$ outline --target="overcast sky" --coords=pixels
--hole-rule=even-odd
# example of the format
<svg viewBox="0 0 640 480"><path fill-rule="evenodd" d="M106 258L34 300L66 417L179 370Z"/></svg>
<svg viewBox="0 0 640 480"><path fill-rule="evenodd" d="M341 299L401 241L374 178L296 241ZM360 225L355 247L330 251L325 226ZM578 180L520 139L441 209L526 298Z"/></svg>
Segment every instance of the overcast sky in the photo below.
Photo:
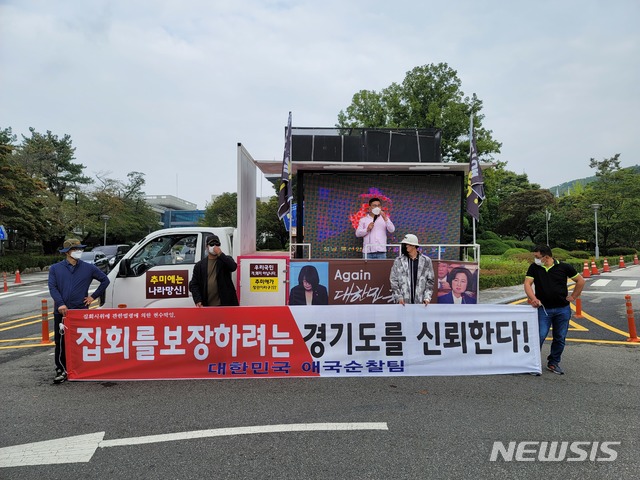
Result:
<svg viewBox="0 0 640 480"><path fill-rule="evenodd" d="M236 191L236 144L242 142L254 158L282 160L284 127L291 110L295 127L335 126L338 112L350 105L353 94L363 89L379 91L394 82L401 83L407 72L417 66L445 62L458 73L465 95L476 94L484 103L484 124L503 145L497 159L507 161L507 168L547 187L595 173L588 165L591 157L601 160L620 152L623 167L638 164L640 93L640 0L499 1L495 0L402 1L374 0L271 1L157 0L0 0L0 128L11 127L16 134L27 134L29 127L72 137L77 162L84 164L88 175L109 172L111 177L124 180L130 170L146 173L146 194L174 194L203 208L213 194ZM258 194L269 195L273 192L264 181Z"/></svg>

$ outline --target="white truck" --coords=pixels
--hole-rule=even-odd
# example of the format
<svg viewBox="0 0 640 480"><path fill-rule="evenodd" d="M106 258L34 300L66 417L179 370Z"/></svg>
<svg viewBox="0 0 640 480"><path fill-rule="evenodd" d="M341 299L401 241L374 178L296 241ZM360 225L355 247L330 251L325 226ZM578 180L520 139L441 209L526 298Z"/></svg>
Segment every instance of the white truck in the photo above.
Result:
<svg viewBox="0 0 640 480"><path fill-rule="evenodd" d="M104 308L170 308L194 306L188 287L195 263L204 257L206 238L213 233L220 238L222 252L237 258L234 248L234 239L235 229L231 227L182 227L165 229L152 232L133 246L109 275L110 283L105 294Z"/></svg>

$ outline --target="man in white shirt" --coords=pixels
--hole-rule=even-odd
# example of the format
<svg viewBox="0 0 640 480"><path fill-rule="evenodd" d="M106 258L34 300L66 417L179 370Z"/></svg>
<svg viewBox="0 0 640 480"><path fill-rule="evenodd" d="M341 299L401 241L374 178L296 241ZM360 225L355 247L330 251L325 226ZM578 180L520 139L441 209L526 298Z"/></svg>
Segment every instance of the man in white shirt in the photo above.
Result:
<svg viewBox="0 0 640 480"><path fill-rule="evenodd" d="M357 238L363 238L363 257L366 259L386 259L387 232L392 234L396 229L386 212L382 210L382 205L379 198L374 197L369 200L369 211L367 215L360 219L355 233Z"/></svg>

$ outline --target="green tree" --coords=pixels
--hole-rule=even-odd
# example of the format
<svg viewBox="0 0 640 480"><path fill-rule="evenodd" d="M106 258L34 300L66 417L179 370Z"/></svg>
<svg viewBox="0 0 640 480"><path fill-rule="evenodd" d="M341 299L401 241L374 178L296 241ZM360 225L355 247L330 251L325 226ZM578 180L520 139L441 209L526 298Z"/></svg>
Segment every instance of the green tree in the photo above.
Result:
<svg viewBox="0 0 640 480"><path fill-rule="evenodd" d="M286 229L283 221L279 219L277 214L279 201L277 196L271 196L268 202L262 202L258 200L256 209L257 215L256 226L257 238L265 240L258 246L261 248L280 249L285 248L289 240L289 233Z"/></svg>
<svg viewBox="0 0 640 480"><path fill-rule="evenodd" d="M347 128L437 128L442 130L441 148L444 161L469 162L469 118L474 113L474 127L479 153L485 159L491 159L491 154L500 152L501 144L492 138L491 131L483 128L482 101L474 94L470 97L464 95L457 72L444 63L416 67L407 73L401 85L394 83L380 92L362 90L354 95L351 103L346 109L339 112L337 126L342 129Z"/></svg>
<svg viewBox="0 0 640 480"><path fill-rule="evenodd" d="M77 217L75 221L77 226L82 228L85 239L89 242L103 243L104 227L104 220L103 216L108 215L107 226L107 244L125 243L137 240L152 231L160 227L158 216L144 200L144 193L142 189L146 182L143 172L131 172L127 174L128 182L123 182L110 178L103 174L98 175L97 187L87 195L80 194L76 203Z"/></svg>
<svg viewBox="0 0 640 480"><path fill-rule="evenodd" d="M502 213L497 227L496 232L502 235L514 236L520 240L530 237L532 241L537 242L546 243L546 228L544 216L545 209L549 209L553 210L554 198L550 191L545 189L534 189L530 190L524 190L514 193L500 203L499 208Z"/></svg>
<svg viewBox="0 0 640 480"><path fill-rule="evenodd" d="M50 199L43 183L37 179L31 177L16 161L14 152L17 148L15 144L16 138L12 133L11 127L0 130L0 221L10 232L12 243L15 239L15 231L19 232L21 238L32 240L40 240L42 232L46 231L48 225L45 216L45 211Z"/></svg>
<svg viewBox="0 0 640 480"><path fill-rule="evenodd" d="M640 232L640 175L632 168L620 168L620 154L616 154L612 157L600 161L590 158L590 167L596 169L597 180L588 184L585 188L584 196L585 200L584 209L590 209L590 205L597 204L601 205L598 210L598 222L599 244L605 253L609 247L620 246L638 247L639 243L638 236ZM594 222L586 219L583 223L589 223L594 227ZM589 238L594 238L596 229L592 228L593 233Z"/></svg>
<svg viewBox="0 0 640 480"><path fill-rule="evenodd" d="M17 159L25 169L35 177L42 180L47 186L48 190L52 192L61 203L69 192L74 190L80 185L90 184L92 179L82 174L85 166L74 162L75 147L72 146L72 141L69 135L64 135L62 139L48 131L44 135L37 132L32 127L28 129L32 135L28 137L23 135L23 141L19 148Z"/></svg>
<svg viewBox="0 0 640 480"><path fill-rule="evenodd" d="M530 183L526 174L517 174L505 168L505 162L498 162L493 168L484 169L483 174L485 185L485 190L486 198L480 209L481 220L478 224L479 231L497 231L499 223L503 220L504 213L502 207L512 195L521 192L540 189L539 185L534 183Z"/></svg>
<svg viewBox="0 0 640 480"><path fill-rule="evenodd" d="M204 226L217 227L224 227L228 226L237 227L237 193L224 192L205 208L205 215L200 224Z"/></svg>

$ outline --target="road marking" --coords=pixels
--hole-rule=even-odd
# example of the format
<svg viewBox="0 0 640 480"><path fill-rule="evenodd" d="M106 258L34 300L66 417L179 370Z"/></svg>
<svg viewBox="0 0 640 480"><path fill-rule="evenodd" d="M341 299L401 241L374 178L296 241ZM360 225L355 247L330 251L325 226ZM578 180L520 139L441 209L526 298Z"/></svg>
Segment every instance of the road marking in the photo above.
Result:
<svg viewBox="0 0 640 480"><path fill-rule="evenodd" d="M18 295L22 295L25 293L32 293L35 291L33 290L28 290L24 291L9 293L0 293L0 299L2 299Z"/></svg>
<svg viewBox="0 0 640 480"><path fill-rule="evenodd" d="M621 287L633 288L637 287L638 280L625 280L621 282Z"/></svg>
<svg viewBox="0 0 640 480"><path fill-rule="evenodd" d="M629 336L628 332L623 331L611 326L610 325L603 322L588 314L583 311L582 313L583 317L592 322L608 330L621 335L625 337L629 337Z"/></svg>
<svg viewBox="0 0 640 480"><path fill-rule="evenodd" d="M613 280L610 279L598 279L590 284L591 287L601 287L605 286Z"/></svg>
<svg viewBox="0 0 640 480"><path fill-rule="evenodd" d="M47 289L39 291L38 292L30 293L23 295L25 297L30 297L40 295L46 295L49 299L49 290Z"/></svg>
<svg viewBox="0 0 640 480"><path fill-rule="evenodd" d="M289 424L225 428L192 431L109 440L103 440L105 432L100 432L8 447L0 448L0 468L8 467L73 463L85 463L89 462L98 448L107 448L117 446L124 446L213 437L267 433L277 433L323 431L389 430L386 422L376 422L372 423L333 423Z"/></svg>

